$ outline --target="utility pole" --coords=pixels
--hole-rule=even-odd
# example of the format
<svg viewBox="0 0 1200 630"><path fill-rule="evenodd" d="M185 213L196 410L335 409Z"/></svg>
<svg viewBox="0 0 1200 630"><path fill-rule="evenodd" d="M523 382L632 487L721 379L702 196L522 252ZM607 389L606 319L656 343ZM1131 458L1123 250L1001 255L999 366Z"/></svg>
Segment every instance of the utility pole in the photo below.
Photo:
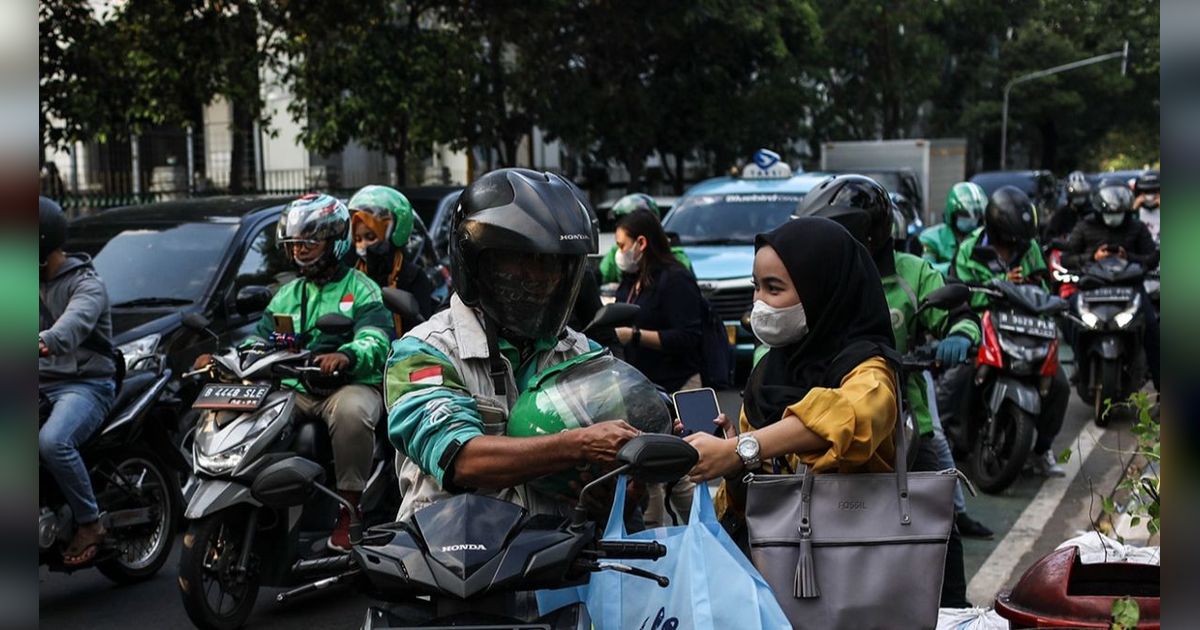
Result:
<svg viewBox="0 0 1200 630"><path fill-rule="evenodd" d="M1007 167L1007 135L1009 100L1010 92L1013 86L1017 84L1075 69L1121 57L1122 61L1121 72L1123 77L1126 73L1129 43L1126 39L1122 51L1104 54L1019 76L1011 80L1005 85L1003 93L1002 118L1002 130L1000 164L1000 169L1004 171Z"/></svg>

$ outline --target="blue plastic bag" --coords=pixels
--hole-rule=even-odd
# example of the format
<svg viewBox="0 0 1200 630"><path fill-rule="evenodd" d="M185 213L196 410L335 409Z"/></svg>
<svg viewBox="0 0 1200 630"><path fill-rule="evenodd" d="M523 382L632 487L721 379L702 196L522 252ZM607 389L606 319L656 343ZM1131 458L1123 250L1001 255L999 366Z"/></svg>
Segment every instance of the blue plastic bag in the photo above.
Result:
<svg viewBox="0 0 1200 630"><path fill-rule="evenodd" d="M707 485L697 484L688 524L626 534L623 520L626 482L622 476L618 481L613 505L603 540L655 540L667 547L667 555L658 560L621 560L617 561L670 577L669 587L661 588L652 581L612 571L595 572L586 586L537 593L538 605L542 614L574 602L584 601L596 630L675 630L681 628L724 630L786 629L791 627L769 586L718 523Z"/></svg>

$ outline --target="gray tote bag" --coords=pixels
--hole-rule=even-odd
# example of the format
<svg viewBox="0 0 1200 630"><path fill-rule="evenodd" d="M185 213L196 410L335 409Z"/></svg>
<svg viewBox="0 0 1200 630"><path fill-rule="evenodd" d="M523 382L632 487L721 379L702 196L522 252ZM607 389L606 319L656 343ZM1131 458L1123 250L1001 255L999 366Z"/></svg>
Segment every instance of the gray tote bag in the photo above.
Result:
<svg viewBox="0 0 1200 630"><path fill-rule="evenodd" d="M746 517L752 561L771 587L793 627L828 630L919 629L936 627L948 540L953 522L953 493L958 471L908 472L908 438L902 429L895 431L896 457L894 473L814 474L806 468L794 475L747 475Z"/></svg>

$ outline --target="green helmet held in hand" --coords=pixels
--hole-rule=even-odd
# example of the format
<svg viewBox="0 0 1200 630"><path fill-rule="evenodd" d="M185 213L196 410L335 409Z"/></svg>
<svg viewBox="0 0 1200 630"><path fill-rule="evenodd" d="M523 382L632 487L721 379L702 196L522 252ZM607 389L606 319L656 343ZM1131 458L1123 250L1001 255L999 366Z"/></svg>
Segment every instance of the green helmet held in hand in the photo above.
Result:
<svg viewBox="0 0 1200 630"><path fill-rule="evenodd" d="M637 210L646 210L652 212L660 221L662 217L661 209L653 197L644 193L632 193L621 198L612 206L612 215L614 219L618 219L631 213Z"/></svg>
<svg viewBox="0 0 1200 630"><path fill-rule="evenodd" d="M945 223L961 234L966 234L972 232L981 224L987 204L988 198L983 188L977 184L969 182L960 182L952 187L947 196L944 213Z"/></svg>
<svg viewBox="0 0 1200 630"><path fill-rule="evenodd" d="M555 434L564 431L587 427L603 421L623 420L642 432L669 433L673 427L670 412L655 386L638 370L601 349L583 354L549 368L534 376L513 407L507 425L507 435L514 437L528 437ZM601 473L588 463L577 468L545 476L528 483L534 489L552 496L574 497L570 482L579 482L581 472L591 471L595 477Z"/></svg>
<svg viewBox="0 0 1200 630"><path fill-rule="evenodd" d="M402 193L390 187L378 185L368 185L359 190L349 201L348 207L351 214L361 213L364 220L386 240L390 241L395 248L402 249L406 246L412 232L414 222L412 205Z"/></svg>

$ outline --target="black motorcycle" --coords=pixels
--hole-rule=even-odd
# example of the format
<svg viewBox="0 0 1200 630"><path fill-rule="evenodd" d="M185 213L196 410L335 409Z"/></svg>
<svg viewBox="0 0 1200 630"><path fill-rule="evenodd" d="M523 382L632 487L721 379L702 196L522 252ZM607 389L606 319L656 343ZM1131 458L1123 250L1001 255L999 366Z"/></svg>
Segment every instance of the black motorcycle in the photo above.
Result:
<svg viewBox="0 0 1200 630"><path fill-rule="evenodd" d="M592 572L611 570L646 578L666 588L670 578L619 562L628 559L659 559L667 550L657 542L610 542L600 540L597 527L582 508L576 507L571 518L530 514L518 505L485 496L463 494L431 505L405 521L371 528L364 534L357 520L351 526L352 553L330 561L341 573L278 596L283 600L338 584L350 584L387 605L370 607L362 627L367 630L411 628L447 628L466 629L504 628L587 629L591 623L581 603L568 606L539 617L532 603L531 590L584 585ZM585 486L579 498L618 474L627 473L646 483L674 481L687 472L699 458L695 450L680 438L668 435L643 434L630 440L616 455L619 467ZM309 501L314 489L332 500L341 499L322 485L323 467L297 457L278 462L260 472L253 484L254 497L261 503L284 511Z"/></svg>
<svg viewBox="0 0 1200 630"><path fill-rule="evenodd" d="M964 304L972 292L987 294L991 299L981 318L982 341L975 359L974 394L967 399L967 414L954 414L955 425L946 427L947 435L957 452L970 451L970 477L984 492L997 493L1008 487L1021 472L1035 441L1037 418L1059 367L1057 316L1068 309L1067 302L1036 285L995 280L981 285L948 285L941 290L953 294ZM952 301L948 297L939 301L945 305Z"/></svg>
<svg viewBox="0 0 1200 630"><path fill-rule="evenodd" d="M171 552L182 509L176 462L170 458L178 456L167 436L165 419L156 406L172 375L161 355L145 359L124 377L110 412L98 430L80 449L101 514L100 521L107 533L94 559L84 567L68 567L63 564L62 551L75 535L75 521L70 506L47 469L39 464L39 510L38 529L39 563L54 571L72 571L93 566L110 579L119 583L132 583L150 578L162 567ZM43 422L48 415L49 406L44 400L39 411Z"/></svg>
<svg viewBox="0 0 1200 630"><path fill-rule="evenodd" d="M192 406L202 412L192 440L194 482L189 484L185 512L188 526L179 560L179 588L189 619L199 628L239 628L252 611L260 585L291 586L325 575L330 553L324 545L335 524L339 505L334 501L319 499L278 510L254 498L250 484L273 464L300 454L333 472L333 455L327 427L321 420L301 416L296 409L296 390L283 385L283 380L298 379L310 393L330 393L345 382L343 374L321 375L319 367L310 365L311 354L288 333L278 333L266 342L227 350L206 367L187 373L185 377L203 377L205 382ZM395 476L394 451L386 437L386 421L376 423L376 439L371 471L360 504L369 523L392 521L399 506L399 487ZM353 321L340 314L326 314L316 321L319 333L340 337L353 328ZM202 330L207 322L193 314L183 323Z"/></svg>
<svg viewBox="0 0 1200 630"><path fill-rule="evenodd" d="M1076 324L1074 346L1078 372L1075 380L1076 390L1081 399L1093 406L1095 422L1100 426L1108 425L1109 415L1105 413L1106 401L1118 402L1143 386L1147 378L1147 362L1143 342L1146 323L1142 314L1143 293L1141 289L1146 275L1142 265L1112 256L1086 264L1075 279L1078 289L1072 321Z"/></svg>

